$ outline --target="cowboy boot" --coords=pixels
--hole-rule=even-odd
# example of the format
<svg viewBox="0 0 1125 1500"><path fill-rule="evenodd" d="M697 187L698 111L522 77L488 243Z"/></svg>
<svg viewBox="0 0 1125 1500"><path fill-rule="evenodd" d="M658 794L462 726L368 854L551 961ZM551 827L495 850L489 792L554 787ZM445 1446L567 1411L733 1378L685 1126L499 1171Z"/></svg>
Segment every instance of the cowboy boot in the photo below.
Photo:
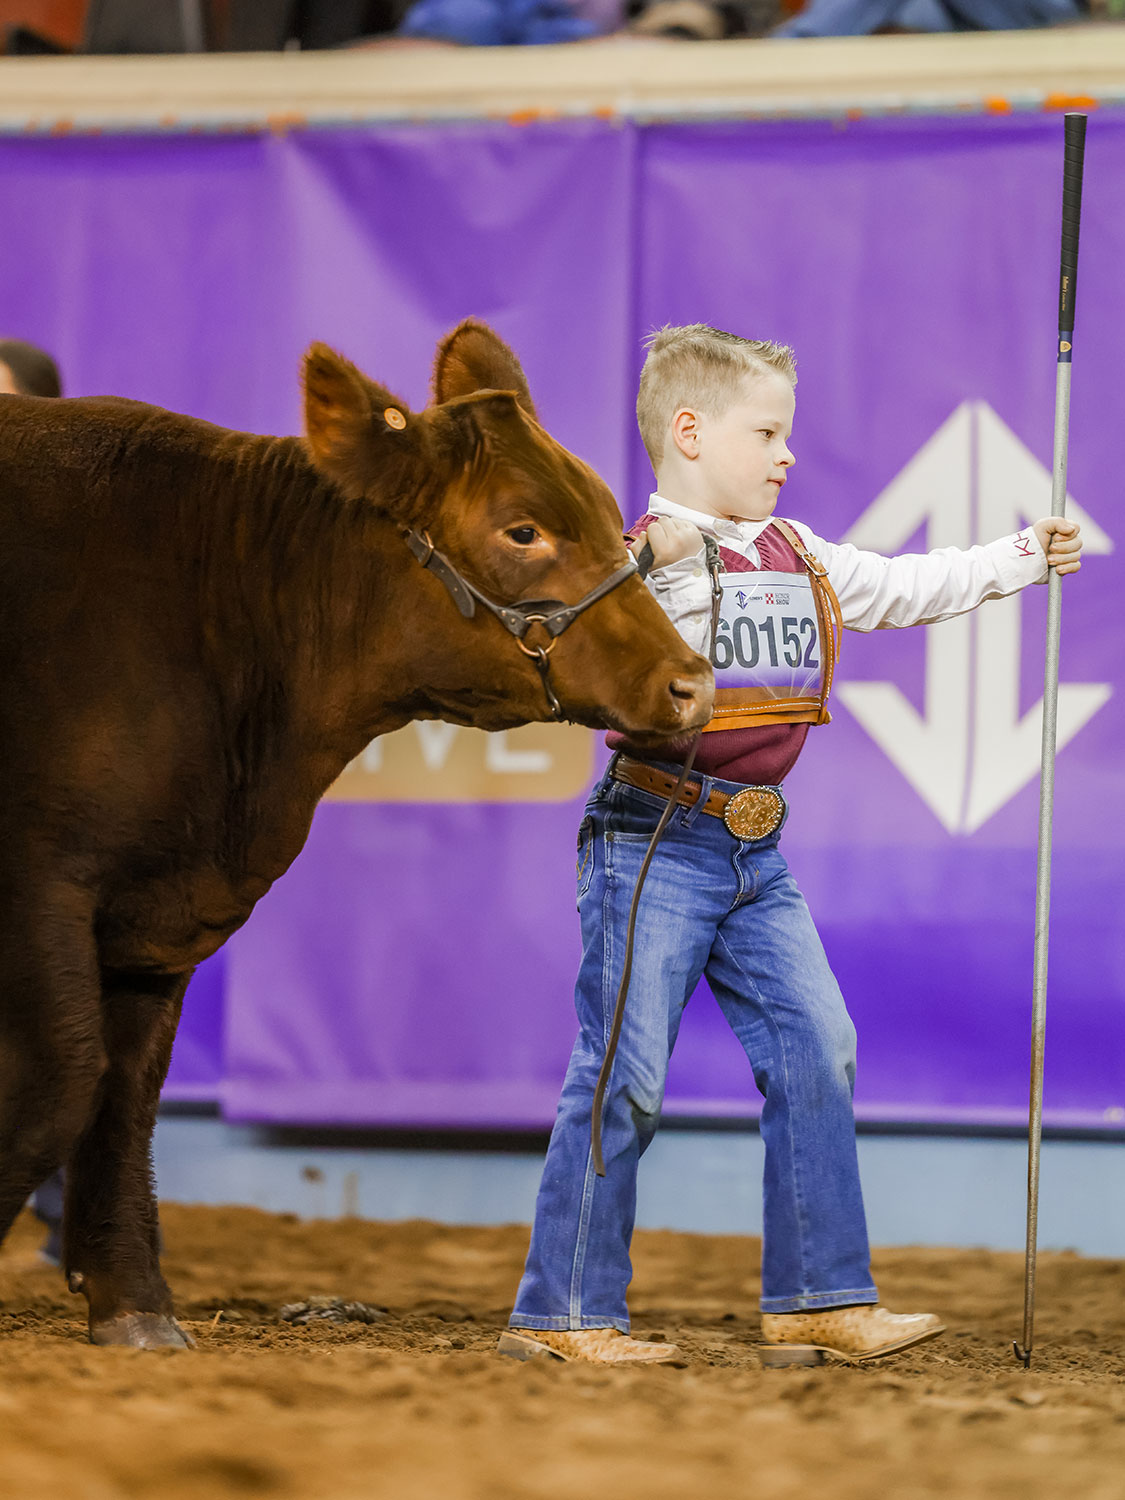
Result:
<svg viewBox="0 0 1125 1500"><path fill-rule="evenodd" d="M761 1315L763 1342L758 1346L761 1363L769 1368L790 1365L818 1365L829 1357L851 1363L859 1363L893 1354L935 1337L944 1332L944 1326L935 1314L894 1314L877 1304L818 1309L804 1312Z"/></svg>
<svg viewBox="0 0 1125 1500"><path fill-rule="evenodd" d="M596 1364L682 1364L687 1362L677 1345L663 1342L645 1342L634 1339L611 1327L579 1330L542 1330L526 1328L512 1328L501 1334L498 1343L498 1352L520 1360L542 1357L564 1361L578 1361Z"/></svg>

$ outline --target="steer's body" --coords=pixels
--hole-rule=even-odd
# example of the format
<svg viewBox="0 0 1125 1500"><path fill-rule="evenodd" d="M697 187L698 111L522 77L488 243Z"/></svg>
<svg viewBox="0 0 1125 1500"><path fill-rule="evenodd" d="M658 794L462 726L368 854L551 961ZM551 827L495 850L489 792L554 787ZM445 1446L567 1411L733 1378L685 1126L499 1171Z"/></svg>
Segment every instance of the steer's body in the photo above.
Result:
<svg viewBox="0 0 1125 1500"><path fill-rule="evenodd" d="M108 966L176 973L189 969L220 945L299 849L328 766L315 764L327 728L314 658L331 656L330 632L305 609L286 631L286 578L304 541L302 569L310 597L332 561L309 548L299 526L270 539L271 514L286 500L302 518L314 511L346 532L346 507L292 441L255 439L121 402L92 401L0 408L3 451L0 544L5 573L0 598L0 722L6 776L0 815L1 849L20 848L18 879L73 882L90 893L96 905L99 959ZM51 458L67 449L87 454L85 465L58 467Z"/></svg>
<svg viewBox="0 0 1125 1500"><path fill-rule="evenodd" d="M88 1299L94 1338L146 1344L180 1342L157 1260L148 1143L183 992L196 964L219 947L301 849L318 797L371 737L420 716L500 728L548 715L539 675L492 619L462 620L439 582L419 568L399 535L404 524L432 526L443 548L497 598L578 597L623 561L616 517L604 487L540 430L514 399L480 387L524 387L516 363L484 329L468 324L441 348L436 406L416 416L323 350L307 366L309 443L234 433L128 401L0 398L0 1236L37 1180L69 1159L65 1265ZM570 716L661 733L695 727L710 703L706 667L683 647L639 582L631 579L557 645L556 687Z"/></svg>
<svg viewBox="0 0 1125 1500"><path fill-rule="evenodd" d="M317 799L366 740L426 711L412 660L420 648L439 649L426 622L433 613L430 588L386 517L346 498L316 471L298 440L252 437L124 401L9 402L1 410L0 552L5 569L0 607L0 720L7 788L0 809L3 849L24 846L23 878L44 861L52 879L72 878L96 893L102 963L180 972L214 952L301 849ZM50 458L67 448L88 454L85 466L57 469Z"/></svg>

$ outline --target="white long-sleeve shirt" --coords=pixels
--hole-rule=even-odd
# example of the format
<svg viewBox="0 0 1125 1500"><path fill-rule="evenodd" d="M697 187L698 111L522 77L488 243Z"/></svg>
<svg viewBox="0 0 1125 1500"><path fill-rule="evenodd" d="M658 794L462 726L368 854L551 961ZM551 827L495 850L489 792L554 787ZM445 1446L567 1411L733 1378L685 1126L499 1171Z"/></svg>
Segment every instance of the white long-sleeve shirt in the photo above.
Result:
<svg viewBox="0 0 1125 1500"><path fill-rule="evenodd" d="M844 627L861 632L938 622L972 610L985 600L1008 596L1047 578L1046 556L1033 528L967 549L945 547L923 554L904 554L892 557L825 540L801 522L791 521L810 552L824 565L839 600ZM648 585L682 636L695 649L707 654L712 601L703 548L695 555L650 572ZM757 565L756 540L770 522L716 519L653 493L648 506L649 514L689 521L718 542Z"/></svg>

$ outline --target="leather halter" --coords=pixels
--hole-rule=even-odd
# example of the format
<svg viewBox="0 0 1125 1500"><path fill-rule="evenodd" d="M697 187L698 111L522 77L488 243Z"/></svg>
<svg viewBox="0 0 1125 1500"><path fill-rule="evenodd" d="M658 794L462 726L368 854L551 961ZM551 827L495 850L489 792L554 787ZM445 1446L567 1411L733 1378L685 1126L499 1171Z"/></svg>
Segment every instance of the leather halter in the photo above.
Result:
<svg viewBox="0 0 1125 1500"><path fill-rule="evenodd" d="M651 550L646 546L639 559L632 558L573 605L552 599L522 601L507 605L496 603L475 587L436 547L426 531L403 529L404 540L416 559L445 585L463 617L472 619L478 602L490 611L516 639L519 649L532 658L541 677L553 720L562 721L564 714L550 680L549 656L558 637L587 609L635 574L643 577L651 565ZM539 625L549 638L546 646L528 646L525 639L533 625Z"/></svg>

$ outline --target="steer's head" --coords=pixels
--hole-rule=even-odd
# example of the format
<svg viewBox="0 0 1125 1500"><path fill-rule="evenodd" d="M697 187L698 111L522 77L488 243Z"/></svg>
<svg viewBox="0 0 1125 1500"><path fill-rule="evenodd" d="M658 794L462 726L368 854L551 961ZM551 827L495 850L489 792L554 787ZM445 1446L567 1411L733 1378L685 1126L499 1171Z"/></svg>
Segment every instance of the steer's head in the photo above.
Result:
<svg viewBox="0 0 1125 1500"><path fill-rule="evenodd" d="M508 348L486 325L469 320L438 345L431 406L417 413L323 345L313 345L305 360L306 434L315 464L349 493L402 529L423 532L477 590L500 605L543 599L575 604L627 562L620 513L607 486L590 468L552 439L538 423L522 368ZM667 740L702 727L710 715L714 682L708 662L687 647L636 575L591 605L554 642L535 624L525 639L530 650L550 647L550 680L566 718L596 727L617 727L640 739ZM418 685L422 706L447 718L495 730L552 716L537 662L487 609L476 603L473 618L465 618L441 580L404 554L416 574L419 613L401 628L416 631L419 644Z"/></svg>

